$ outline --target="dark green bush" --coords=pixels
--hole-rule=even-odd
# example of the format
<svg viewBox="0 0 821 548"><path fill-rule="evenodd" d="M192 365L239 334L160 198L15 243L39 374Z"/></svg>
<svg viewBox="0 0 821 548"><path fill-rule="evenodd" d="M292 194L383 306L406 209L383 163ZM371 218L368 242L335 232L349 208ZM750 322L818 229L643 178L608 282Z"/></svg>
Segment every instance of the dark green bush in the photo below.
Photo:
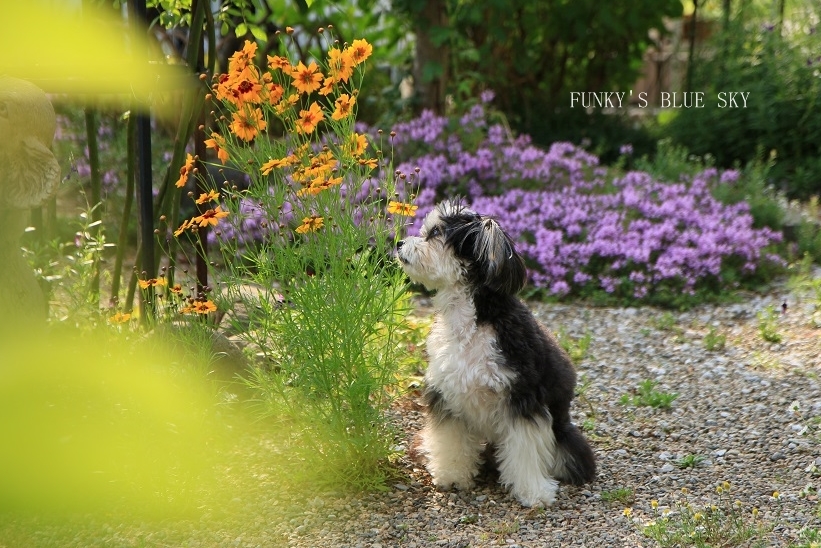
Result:
<svg viewBox="0 0 821 548"><path fill-rule="evenodd" d="M711 40L705 52L694 67L692 89L705 92L705 108L680 109L662 132L697 155L712 154L718 166L725 167L757 161L772 161L771 182L793 198L806 198L821 191L821 63L819 34L811 27L800 27L790 33L780 32L777 26L736 20ZM718 92L736 91L749 93L746 108L719 108Z"/></svg>

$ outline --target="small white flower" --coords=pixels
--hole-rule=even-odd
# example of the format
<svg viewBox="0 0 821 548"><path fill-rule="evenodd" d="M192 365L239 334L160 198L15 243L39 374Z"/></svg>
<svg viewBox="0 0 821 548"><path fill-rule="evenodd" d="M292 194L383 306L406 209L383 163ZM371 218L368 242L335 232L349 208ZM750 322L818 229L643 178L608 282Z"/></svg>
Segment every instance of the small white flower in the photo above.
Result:
<svg viewBox="0 0 821 548"><path fill-rule="evenodd" d="M801 409L800 403L797 399L790 404L788 408L789 412L791 415L795 415L799 414Z"/></svg>

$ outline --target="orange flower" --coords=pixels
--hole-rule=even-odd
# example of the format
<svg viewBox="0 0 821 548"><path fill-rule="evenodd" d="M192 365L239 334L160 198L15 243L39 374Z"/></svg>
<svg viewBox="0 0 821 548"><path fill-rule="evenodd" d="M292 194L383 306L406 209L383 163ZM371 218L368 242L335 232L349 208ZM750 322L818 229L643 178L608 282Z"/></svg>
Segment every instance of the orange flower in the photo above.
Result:
<svg viewBox="0 0 821 548"><path fill-rule="evenodd" d="M192 222L190 220L186 220L174 231L174 235L175 237L179 237L184 231L192 226Z"/></svg>
<svg viewBox="0 0 821 548"><path fill-rule="evenodd" d="M194 167L195 159L190 153L188 153L184 165L180 169L180 176L175 185L178 188L185 186L189 176L192 171Z"/></svg>
<svg viewBox="0 0 821 548"><path fill-rule="evenodd" d="M110 323L124 323L128 322L131 318L131 313L126 313L118 312L108 319Z"/></svg>
<svg viewBox="0 0 821 548"><path fill-rule="evenodd" d="M209 225L215 226L219 223L219 219L223 218L229 215L230 212L222 211L220 206L218 206L205 212L201 215L191 219L191 226L198 224L201 227L205 227Z"/></svg>
<svg viewBox="0 0 821 548"><path fill-rule="evenodd" d="M225 95L229 100L238 106L241 106L247 102L256 104L262 102L261 93L264 87L261 83L255 67L250 66L245 68L242 72L238 74L232 79L230 87L230 93Z"/></svg>
<svg viewBox="0 0 821 548"><path fill-rule="evenodd" d="M218 201L220 196L219 192L210 189L208 193L201 193L195 203L199 205L212 201Z"/></svg>
<svg viewBox="0 0 821 548"><path fill-rule="evenodd" d="M299 133L311 133L315 130L317 125L324 119L324 114L319 106L316 102L313 102L308 110L301 110L298 118L296 122L296 128Z"/></svg>
<svg viewBox="0 0 821 548"><path fill-rule="evenodd" d="M410 217L415 217L418 206L410 204L394 201L390 201L387 210L390 214L403 216Z"/></svg>
<svg viewBox="0 0 821 548"><path fill-rule="evenodd" d="M351 134L352 155L357 157L363 155L367 148L368 144L368 140L366 135L355 133Z"/></svg>
<svg viewBox="0 0 821 548"><path fill-rule="evenodd" d="M350 77L353 73L354 61L351 50L347 49L342 51L337 48L333 48L328 51L329 59L328 63L329 69L329 76L336 80L347 83Z"/></svg>
<svg viewBox="0 0 821 548"><path fill-rule="evenodd" d="M283 72L290 73L292 69L292 67L288 59L284 57L278 56L271 56L267 56L268 65L271 70L282 70Z"/></svg>
<svg viewBox="0 0 821 548"><path fill-rule="evenodd" d="M298 233L303 234L309 232L315 232L320 229L324 226L324 221L323 217L312 215L309 217L304 218L301 225L294 230Z"/></svg>
<svg viewBox="0 0 821 548"><path fill-rule="evenodd" d="M310 93L318 89L323 79L323 75L318 71L318 67L316 63L312 62L306 67L301 60L298 65L290 73L293 79L293 85L302 93Z"/></svg>
<svg viewBox="0 0 821 548"><path fill-rule="evenodd" d="M211 312L215 312L217 309L216 305L210 300L195 300L188 306L182 309L182 313L188 313L207 314Z"/></svg>
<svg viewBox="0 0 821 548"><path fill-rule="evenodd" d="M245 141L250 141L254 139L259 131L263 131L267 126L267 122L264 120L262 112L259 108L255 108L252 112L249 108L245 108L233 113L230 128L233 133L239 138Z"/></svg>
<svg viewBox="0 0 821 548"><path fill-rule="evenodd" d="M296 104L299 100L299 94L295 93L288 96L285 100L280 102L275 106L275 110L277 114L281 116L292 106Z"/></svg>
<svg viewBox="0 0 821 548"><path fill-rule="evenodd" d="M149 287L166 286L168 281L164 278L152 278L147 280L138 280L138 283L141 289L148 289Z"/></svg>
<svg viewBox="0 0 821 548"><path fill-rule="evenodd" d="M332 115L332 119L337 120L343 119L351 115L353 107L355 104L356 100L355 96L351 96L347 94L342 94L335 100L335 110Z"/></svg>
<svg viewBox="0 0 821 548"><path fill-rule="evenodd" d="M169 288L169 291L174 294L178 295L182 294L182 288L180 284L175 284L174 286Z"/></svg>
<svg viewBox="0 0 821 548"><path fill-rule="evenodd" d="M375 169L378 165L378 160L374 158L371 158L367 159L359 159L358 162L360 165L369 167L371 169Z"/></svg>
<svg viewBox="0 0 821 548"><path fill-rule="evenodd" d="M363 39L355 40L347 50L349 52L354 65L358 65L365 61L372 53L373 48L367 41Z"/></svg>
<svg viewBox="0 0 821 548"><path fill-rule="evenodd" d="M211 138L204 141L206 148L214 149L218 158L222 164L226 164L229 158L228 152L223 148L225 144L225 139L217 133L212 133Z"/></svg>
<svg viewBox="0 0 821 548"><path fill-rule="evenodd" d="M263 175L268 175L274 169L280 168L295 164L299 161L294 155L290 155L286 157L281 159L271 159L263 164L261 167L261 171Z"/></svg>
<svg viewBox="0 0 821 548"><path fill-rule="evenodd" d="M336 84L336 80L331 77L326 77L322 86L318 93L321 95L326 96L330 94L334 91L334 87Z"/></svg>
<svg viewBox="0 0 821 548"><path fill-rule="evenodd" d="M242 50L236 52L229 58L229 72L240 72L253 63L257 48L257 43L246 40L242 49Z"/></svg>

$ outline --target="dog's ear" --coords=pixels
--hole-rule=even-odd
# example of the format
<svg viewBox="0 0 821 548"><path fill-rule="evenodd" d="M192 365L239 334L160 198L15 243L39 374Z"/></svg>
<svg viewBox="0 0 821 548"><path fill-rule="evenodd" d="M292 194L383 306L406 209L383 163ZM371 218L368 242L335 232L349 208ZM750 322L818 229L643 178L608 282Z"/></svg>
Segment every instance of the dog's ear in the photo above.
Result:
<svg viewBox="0 0 821 548"><path fill-rule="evenodd" d="M475 240L475 255L477 259L476 266L481 269L484 280L484 285L495 291L505 294L512 295L517 293L524 287L527 277L526 267L524 261L515 248L514 242L495 220L488 218L480 220L480 229Z"/></svg>

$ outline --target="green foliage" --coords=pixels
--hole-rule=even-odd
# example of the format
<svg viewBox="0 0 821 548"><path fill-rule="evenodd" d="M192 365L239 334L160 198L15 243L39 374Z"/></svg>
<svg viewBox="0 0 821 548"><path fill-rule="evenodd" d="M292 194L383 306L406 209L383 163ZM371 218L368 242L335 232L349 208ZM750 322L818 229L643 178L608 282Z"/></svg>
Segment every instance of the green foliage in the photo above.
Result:
<svg viewBox="0 0 821 548"><path fill-rule="evenodd" d="M631 405L639 407L651 407L661 409L669 409L674 401L679 397L678 393L672 393L662 392L655 389L658 383L649 379L642 381L636 389L634 396L626 395L622 396L620 403L623 405Z"/></svg>
<svg viewBox="0 0 821 548"><path fill-rule="evenodd" d="M571 359L573 363L577 365L582 362L588 353L592 337L591 333L587 332L582 337L575 339L571 337L567 334L566 329L562 327L557 334L557 338L560 345L565 351Z"/></svg>
<svg viewBox="0 0 821 548"><path fill-rule="evenodd" d="M818 10L809 3L798 3L797 11L781 30L766 18L754 18L739 13L732 20L726 30L717 34L705 47L705 53L695 64L692 89L705 92L705 108L680 109L662 132L697 155L713 154L719 166L730 167L737 163L773 160L770 178L791 196L806 198L819 192L821 177L821 110L818 102L821 97L821 80L818 76L821 60L816 58L821 42L821 35L802 22L818 17ZM749 94L746 108L721 108L718 92L741 91Z"/></svg>
<svg viewBox="0 0 821 548"><path fill-rule="evenodd" d="M705 460L705 457L701 455L688 454L676 460L676 465L681 469L694 468L698 466L699 464Z"/></svg>
<svg viewBox="0 0 821 548"><path fill-rule="evenodd" d="M783 337L778 328L778 321L780 313L772 306L770 306L757 314L758 322L758 330L761 337L764 340L771 343L782 343Z"/></svg>
<svg viewBox="0 0 821 548"><path fill-rule="evenodd" d="M722 350L726 344L726 336L719 333L717 329L713 326L711 326L708 332L704 337L704 346L709 351L713 351Z"/></svg>
<svg viewBox="0 0 821 548"><path fill-rule="evenodd" d="M605 502L612 503L617 502L626 505L631 504L635 498L634 491L628 487L620 487L610 490L603 490L601 493L601 497Z"/></svg>
<svg viewBox="0 0 821 548"><path fill-rule="evenodd" d="M653 519L646 524L640 526L644 535L656 541L661 548L683 547L704 548L719 546L761 546L774 525L760 518L758 508L747 508L740 500L733 500L730 494L732 486L726 481L715 489L719 499L711 504L704 504L702 500L695 504L690 501L690 492L686 489L682 489L682 497L674 501L672 507L659 510L658 501L653 501Z"/></svg>

